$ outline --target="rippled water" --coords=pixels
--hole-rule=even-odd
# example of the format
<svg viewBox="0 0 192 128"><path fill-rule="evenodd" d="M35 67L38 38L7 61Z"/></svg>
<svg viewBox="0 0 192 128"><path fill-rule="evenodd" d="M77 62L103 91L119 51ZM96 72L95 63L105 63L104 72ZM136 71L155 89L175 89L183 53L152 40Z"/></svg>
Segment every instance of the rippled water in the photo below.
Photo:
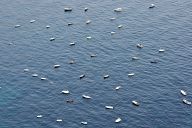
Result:
<svg viewBox="0 0 192 128"><path fill-rule="evenodd" d="M75 128L83 127L94 128L104 128L115 127L122 128L126 127L149 128L192 128L192 108L182 103L182 97L180 93L180 89L186 90L188 94L186 98L192 102L192 67L192 4L192 0L166 0L162 1L152 0L105 0L107 1L97 0L93 1L87 0L72 0L68 1L58 0L1 0L0 3L0 55L1 59L0 64L0 88L0 128L56 128L60 127ZM68 89L71 93L70 95L63 95L59 93L64 89ZM112 10L119 7L123 8L123 12L117 14ZM140 103L139 107L132 106L131 100L136 100ZM69 13L63 11L64 7L72 7L73 11ZM121 117L122 122L118 124L113 123L117 117ZM137 43L142 43L145 47L139 50L136 46ZM106 110L105 105L110 105L114 106L114 110ZM82 99L83 94L91 96L91 100ZM158 59L158 64L153 64L149 62L154 59ZM155 3L156 7L152 9L148 9L151 3ZM82 127L81 121L88 121L88 125ZM158 53L159 48L163 48L167 51L163 53ZM65 101L69 99L73 99L75 103L70 104ZM133 56L139 56L140 60L132 61ZM52 67L56 64L62 65L57 70ZM105 74L111 75L108 79L102 79ZM132 78L128 77L128 73L136 73ZM117 91L113 89L119 85L123 87ZM91 19L91 24L85 25L85 21ZM80 80L79 76L84 73L86 77ZM91 58L89 54L96 54L98 57ZM68 46L72 42L76 42L76 46ZM32 77L32 73L37 73L39 77ZM75 64L69 64L70 60L75 60ZM124 28L118 29L117 26L122 24ZM58 123L55 119L63 119L63 121ZM40 80L40 77L46 77L45 81ZM37 115L43 115L43 118L36 118ZM116 20L110 21L111 17L116 17ZM84 12L85 7L89 8L88 12ZM13 27L18 24L22 26L18 28ZM31 71L23 72L27 67ZM48 41L54 36L55 41ZM114 35L109 34L112 31L116 31ZM90 40L85 39L88 36L92 36ZM68 23L73 23L73 26L67 26ZM31 24L30 20L37 20ZM50 24L49 30L45 27Z"/></svg>

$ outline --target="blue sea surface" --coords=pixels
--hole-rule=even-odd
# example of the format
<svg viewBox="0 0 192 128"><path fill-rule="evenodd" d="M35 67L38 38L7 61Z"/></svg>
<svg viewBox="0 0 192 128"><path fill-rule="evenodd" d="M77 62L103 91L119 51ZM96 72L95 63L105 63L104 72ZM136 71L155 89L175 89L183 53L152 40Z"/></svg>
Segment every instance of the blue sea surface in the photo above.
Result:
<svg viewBox="0 0 192 128"><path fill-rule="evenodd" d="M80 0L0 0L0 106L0 128L79 128L83 127L90 128L192 128L192 106L188 105L182 103L183 97L192 102L192 0ZM61 94L61 90L69 90L71 94L67 95ZM180 94L181 88L189 94L185 97ZM73 12L64 12L64 7L71 7ZM93 97L89 100L81 98L83 94ZM136 107L132 103L133 100L139 101L140 106ZM135 47L139 42L145 46L141 49ZM105 109L105 105L110 105L115 108L111 110ZM113 10L120 7L124 10L118 13ZM119 116L123 120L119 123L114 122ZM117 91L114 90L117 85L123 87ZM149 9L150 4L156 4L155 8ZM133 56L139 57L139 60L132 61ZM128 77L128 73L135 73L134 77ZM74 103L66 103L68 99L73 99ZM56 69L52 67L56 64L62 65ZM82 120L89 123L86 125L81 125ZM166 50L162 53L157 52L161 48ZM78 77L85 73L85 78L81 79ZM103 79L103 75L111 76L107 79ZM32 77L33 72L39 75L37 77ZM72 60L76 61L73 65L68 63ZM71 42L75 42L75 46L69 46ZM47 80L40 80L41 76L47 78ZM153 60L157 60L158 63L149 63ZM92 20L90 24L84 23L88 20ZM88 7L88 11L84 12L84 7ZM43 115L43 118L37 118L37 115ZM91 54L96 54L96 57L90 57ZM62 119L62 122L56 122L57 119ZM118 25L124 25L119 30ZM93 37L88 41L87 36ZM22 25L16 29L15 25ZM30 24L31 19L36 21ZM111 36L112 31L117 32ZM68 23L74 24L68 27ZM30 70L24 73L24 69ZM48 24L50 28L45 28ZM54 37L54 41L49 40ZM116 19L111 21L114 16Z"/></svg>

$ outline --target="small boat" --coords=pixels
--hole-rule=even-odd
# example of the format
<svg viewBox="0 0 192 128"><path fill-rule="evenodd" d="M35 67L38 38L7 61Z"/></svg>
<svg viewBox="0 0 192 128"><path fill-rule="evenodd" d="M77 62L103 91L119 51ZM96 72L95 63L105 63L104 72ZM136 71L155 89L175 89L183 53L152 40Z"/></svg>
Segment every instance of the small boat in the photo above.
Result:
<svg viewBox="0 0 192 128"><path fill-rule="evenodd" d="M91 54L90 57L92 58L98 56L95 54Z"/></svg>
<svg viewBox="0 0 192 128"><path fill-rule="evenodd" d="M63 94L70 94L69 90L64 90L60 92Z"/></svg>
<svg viewBox="0 0 192 128"><path fill-rule="evenodd" d="M54 65L54 68L59 68L61 66L59 65Z"/></svg>
<svg viewBox="0 0 192 128"><path fill-rule="evenodd" d="M46 80L47 78L42 77L41 80Z"/></svg>
<svg viewBox="0 0 192 128"><path fill-rule="evenodd" d="M137 44L137 48L142 48L145 47L141 44Z"/></svg>
<svg viewBox="0 0 192 128"><path fill-rule="evenodd" d="M67 12L71 12L72 10L72 8L64 8L64 11Z"/></svg>
<svg viewBox="0 0 192 128"><path fill-rule="evenodd" d="M130 77L136 75L133 73L129 73L128 76Z"/></svg>
<svg viewBox="0 0 192 128"><path fill-rule="evenodd" d="M91 22L91 20L87 20L86 23L86 24L90 24Z"/></svg>
<svg viewBox="0 0 192 128"><path fill-rule="evenodd" d="M82 95L82 98L87 99L92 99L92 97L86 95Z"/></svg>
<svg viewBox="0 0 192 128"><path fill-rule="evenodd" d="M120 123L122 120L119 116L115 121L115 123Z"/></svg>
<svg viewBox="0 0 192 128"><path fill-rule="evenodd" d="M66 25L70 26L74 24L73 23L69 23Z"/></svg>
<svg viewBox="0 0 192 128"><path fill-rule="evenodd" d="M181 94L184 96L188 95L187 94L187 92L183 90L180 90Z"/></svg>
<svg viewBox="0 0 192 128"><path fill-rule="evenodd" d="M124 25L119 25L118 28L122 28L123 26Z"/></svg>
<svg viewBox="0 0 192 128"><path fill-rule="evenodd" d="M151 60L150 63L155 63L153 64L158 63L158 61L154 59L155 60Z"/></svg>
<svg viewBox="0 0 192 128"><path fill-rule="evenodd" d="M73 60L69 61L69 64L74 64L75 62L76 61Z"/></svg>
<svg viewBox="0 0 192 128"><path fill-rule="evenodd" d="M68 45L73 46L75 45L75 42L73 42Z"/></svg>
<svg viewBox="0 0 192 128"><path fill-rule="evenodd" d="M109 78L109 75L104 75L103 78L105 79Z"/></svg>
<svg viewBox="0 0 192 128"><path fill-rule="evenodd" d="M154 3L153 5L152 3L149 7L150 9L155 7Z"/></svg>
<svg viewBox="0 0 192 128"><path fill-rule="evenodd" d="M32 77L38 77L38 74L34 73L33 75L32 73Z"/></svg>
<svg viewBox="0 0 192 128"><path fill-rule="evenodd" d="M117 90L118 90L123 87L120 86L118 86L114 89Z"/></svg>
<svg viewBox="0 0 192 128"><path fill-rule="evenodd" d="M33 23L37 20L31 20L30 23Z"/></svg>
<svg viewBox="0 0 192 128"><path fill-rule="evenodd" d="M192 103L189 101L185 99L183 99L183 103L189 105L191 105Z"/></svg>
<svg viewBox="0 0 192 128"><path fill-rule="evenodd" d="M87 10L88 12L88 8L84 8L85 13Z"/></svg>
<svg viewBox="0 0 192 128"><path fill-rule="evenodd" d="M50 37L50 41L54 41L56 39L52 37L51 39Z"/></svg>
<svg viewBox="0 0 192 128"><path fill-rule="evenodd" d="M29 72L29 69L24 69L24 72Z"/></svg>
<svg viewBox="0 0 192 128"><path fill-rule="evenodd" d="M86 122L81 122L81 124L85 125L89 124Z"/></svg>
<svg viewBox="0 0 192 128"><path fill-rule="evenodd" d="M49 26L48 24L46 27L47 29L51 27Z"/></svg>
<svg viewBox="0 0 192 128"><path fill-rule="evenodd" d="M68 103L73 103L75 101L71 99L69 99L65 101Z"/></svg>
<svg viewBox="0 0 192 128"><path fill-rule="evenodd" d="M81 79L85 77L85 74L83 74L78 77Z"/></svg>
<svg viewBox="0 0 192 128"><path fill-rule="evenodd" d="M114 35L115 33L116 32L111 32L111 35Z"/></svg>
<svg viewBox="0 0 192 128"><path fill-rule="evenodd" d="M160 52L165 52L165 49L160 48L159 51Z"/></svg>
<svg viewBox="0 0 192 128"><path fill-rule="evenodd" d="M15 28L21 27L21 25L15 25Z"/></svg>
<svg viewBox="0 0 192 128"><path fill-rule="evenodd" d="M90 39L93 37L89 36L85 38Z"/></svg>
<svg viewBox="0 0 192 128"><path fill-rule="evenodd" d="M139 60L139 58L137 57L132 57L132 60Z"/></svg>
<svg viewBox="0 0 192 128"><path fill-rule="evenodd" d="M57 119L56 122L62 122L62 119Z"/></svg>
<svg viewBox="0 0 192 128"><path fill-rule="evenodd" d="M122 12L124 10L121 8L117 8L113 10L116 12Z"/></svg>
<svg viewBox="0 0 192 128"><path fill-rule="evenodd" d="M44 116L40 115L37 115L37 118L42 118Z"/></svg>
<svg viewBox="0 0 192 128"><path fill-rule="evenodd" d="M117 18L113 17L109 19L112 21L116 19Z"/></svg>
<svg viewBox="0 0 192 128"><path fill-rule="evenodd" d="M106 109L114 109L114 107L112 106L105 106Z"/></svg>
<svg viewBox="0 0 192 128"><path fill-rule="evenodd" d="M139 106L139 103L136 101L132 101L132 104L136 106Z"/></svg>

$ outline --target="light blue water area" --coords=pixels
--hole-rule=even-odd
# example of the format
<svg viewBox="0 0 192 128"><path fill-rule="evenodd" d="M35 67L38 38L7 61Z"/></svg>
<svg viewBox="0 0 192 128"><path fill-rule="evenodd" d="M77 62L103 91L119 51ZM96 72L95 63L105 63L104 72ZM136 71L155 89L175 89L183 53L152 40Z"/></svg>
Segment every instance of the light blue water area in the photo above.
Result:
<svg viewBox="0 0 192 128"><path fill-rule="evenodd" d="M94 1L88 0L0 0L0 7L0 74L0 128L61 128L59 127L74 128L84 127L91 128L192 128L192 110L191 106L181 103L183 98L192 101L192 35L192 0L166 0L162 1L154 0L96 0ZM59 93L63 90L69 90L71 95L63 95ZM89 101L82 98L83 94L93 97ZM139 107L132 105L132 100L136 100L140 103ZM189 94L185 97L180 94L181 88ZM114 106L114 110L106 110L105 105L110 105ZM73 12L64 12L64 7L71 7ZM114 9L120 7L124 10L119 13L114 12ZM135 46L139 43L143 44L144 48L140 49ZM119 116L123 121L119 123L114 122ZM52 67L56 64L62 65L57 70ZM73 99L75 103L65 103L68 99ZM108 79L102 79L105 74L111 75ZM83 126L80 122L87 121L89 125ZM113 89L119 85L123 87L117 91ZM148 8L152 3L157 6L152 9ZM133 56L139 57L139 60L132 61ZM134 77L128 77L128 73L135 73ZM159 62L155 64L149 62L155 59ZM161 48L165 49L164 53L157 52ZM79 79L80 74L85 74L85 78ZM39 77L32 77L32 73L37 73ZM70 42L75 42L75 46L69 46ZM72 60L76 61L73 65L68 63ZM56 119L63 119L63 122L56 122ZM92 20L91 24L84 23L88 20ZM89 41L85 38L89 36L93 37ZM91 58L90 54L96 54L96 57ZM40 80L41 77L46 77L48 80ZM37 118L36 115L43 115L43 118ZM84 7L88 7L88 11L84 12ZM118 29L118 25L123 25L122 29ZM22 26L18 28L14 26L18 24ZM111 21L112 16L117 19ZM69 27L67 23L74 23ZM30 23L31 20L37 20L33 23ZM117 32L111 36L112 31ZM30 71L24 72L26 68ZM49 30L45 27L49 25ZM54 41L49 40L54 37Z"/></svg>

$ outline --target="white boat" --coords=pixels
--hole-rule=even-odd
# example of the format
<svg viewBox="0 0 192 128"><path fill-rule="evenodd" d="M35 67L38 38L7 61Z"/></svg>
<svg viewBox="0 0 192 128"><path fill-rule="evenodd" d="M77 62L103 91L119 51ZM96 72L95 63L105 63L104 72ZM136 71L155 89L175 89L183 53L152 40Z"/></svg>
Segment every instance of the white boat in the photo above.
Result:
<svg viewBox="0 0 192 128"><path fill-rule="evenodd" d="M132 60L139 60L139 58L137 57L132 57Z"/></svg>
<svg viewBox="0 0 192 128"><path fill-rule="evenodd" d="M115 34L116 33L112 31L111 33L110 31L111 35Z"/></svg>
<svg viewBox="0 0 192 128"><path fill-rule="evenodd" d="M123 87L120 86L118 86L114 89L117 90L118 90Z"/></svg>
<svg viewBox="0 0 192 128"><path fill-rule="evenodd" d="M80 78L81 79L85 77L85 74L83 74L79 76Z"/></svg>
<svg viewBox="0 0 192 128"><path fill-rule="evenodd" d="M165 49L160 48L159 51L160 52L165 52Z"/></svg>
<svg viewBox="0 0 192 128"><path fill-rule="evenodd" d="M72 10L72 8L69 8L68 7L64 8L64 11L67 12L71 12Z"/></svg>
<svg viewBox="0 0 192 128"><path fill-rule="evenodd" d="M89 123L83 121L82 123L81 121L81 124L86 125Z"/></svg>
<svg viewBox="0 0 192 128"><path fill-rule="evenodd" d="M91 22L91 20L87 20L86 23L86 24L90 24Z"/></svg>
<svg viewBox="0 0 192 128"><path fill-rule="evenodd" d="M94 54L91 54L90 57L96 57L98 55Z"/></svg>
<svg viewBox="0 0 192 128"><path fill-rule="evenodd" d="M49 24L48 26L47 24L46 28L50 28Z"/></svg>
<svg viewBox="0 0 192 128"><path fill-rule="evenodd" d="M114 109L114 107L112 106L105 106L106 109Z"/></svg>
<svg viewBox="0 0 192 128"><path fill-rule="evenodd" d="M46 80L47 78L42 77L41 80Z"/></svg>
<svg viewBox="0 0 192 128"><path fill-rule="evenodd" d="M119 116L115 121L115 123L120 123L122 120Z"/></svg>
<svg viewBox="0 0 192 128"><path fill-rule="evenodd" d="M31 20L30 23L33 23L37 20Z"/></svg>
<svg viewBox="0 0 192 128"><path fill-rule="evenodd" d="M73 43L70 43L70 47L71 46L75 45L75 42L71 42Z"/></svg>
<svg viewBox="0 0 192 128"><path fill-rule="evenodd" d="M154 8L155 6L156 5L152 4L148 7L150 8Z"/></svg>
<svg viewBox="0 0 192 128"><path fill-rule="evenodd" d="M104 75L103 78L105 79L109 78L109 75Z"/></svg>
<svg viewBox="0 0 192 128"><path fill-rule="evenodd" d="M50 37L50 41L54 41L56 39L52 37L51 39Z"/></svg>
<svg viewBox="0 0 192 128"><path fill-rule="evenodd" d="M84 8L85 13L87 10L88 12L88 8Z"/></svg>
<svg viewBox="0 0 192 128"><path fill-rule="evenodd" d="M112 21L116 19L117 18L113 17L109 19Z"/></svg>
<svg viewBox="0 0 192 128"><path fill-rule="evenodd" d="M121 8L117 8L113 10L116 12L122 12L124 10Z"/></svg>
<svg viewBox="0 0 192 128"><path fill-rule="evenodd" d="M40 115L37 115L37 118L42 118L44 116Z"/></svg>
<svg viewBox="0 0 192 128"><path fill-rule="evenodd" d="M59 68L61 66L59 65L54 65L54 68Z"/></svg>
<svg viewBox="0 0 192 128"><path fill-rule="evenodd" d="M136 106L139 106L139 103L136 101L132 101L132 104Z"/></svg>
<svg viewBox="0 0 192 128"><path fill-rule="evenodd" d="M73 60L69 61L69 64L74 64L75 62L76 61Z"/></svg>
<svg viewBox="0 0 192 128"><path fill-rule="evenodd" d="M136 75L133 73L129 73L128 76L130 77Z"/></svg>
<svg viewBox="0 0 192 128"><path fill-rule="evenodd" d="M63 94L70 94L69 90L64 90L60 92Z"/></svg>
<svg viewBox="0 0 192 128"><path fill-rule="evenodd" d="M92 97L86 95L82 95L82 98L87 99L92 99Z"/></svg>
<svg viewBox="0 0 192 128"><path fill-rule="evenodd" d="M73 23L69 23L66 25L70 26L74 24Z"/></svg>
<svg viewBox="0 0 192 128"><path fill-rule="evenodd" d="M21 27L21 25L15 25L15 28Z"/></svg>
<svg viewBox="0 0 192 128"><path fill-rule="evenodd" d="M24 69L24 72L29 72L29 69Z"/></svg>
<svg viewBox="0 0 192 128"><path fill-rule="evenodd" d="M90 39L93 37L89 36L85 38Z"/></svg>
<svg viewBox="0 0 192 128"><path fill-rule="evenodd" d="M124 25L119 25L118 28L122 28L123 26Z"/></svg>
<svg viewBox="0 0 192 128"><path fill-rule="evenodd" d="M141 44L137 44L137 48L142 48L145 47Z"/></svg>
<svg viewBox="0 0 192 128"><path fill-rule="evenodd" d="M184 96L188 95L187 94L187 92L183 90L180 90L181 94Z"/></svg>
<svg viewBox="0 0 192 128"><path fill-rule="evenodd" d="M191 105L192 103L189 101L185 99L183 99L183 103L189 105Z"/></svg>
<svg viewBox="0 0 192 128"><path fill-rule="evenodd" d="M62 122L62 119L57 119L56 122Z"/></svg>
<svg viewBox="0 0 192 128"><path fill-rule="evenodd" d="M32 73L32 77L38 77L38 74L34 73L33 75Z"/></svg>

